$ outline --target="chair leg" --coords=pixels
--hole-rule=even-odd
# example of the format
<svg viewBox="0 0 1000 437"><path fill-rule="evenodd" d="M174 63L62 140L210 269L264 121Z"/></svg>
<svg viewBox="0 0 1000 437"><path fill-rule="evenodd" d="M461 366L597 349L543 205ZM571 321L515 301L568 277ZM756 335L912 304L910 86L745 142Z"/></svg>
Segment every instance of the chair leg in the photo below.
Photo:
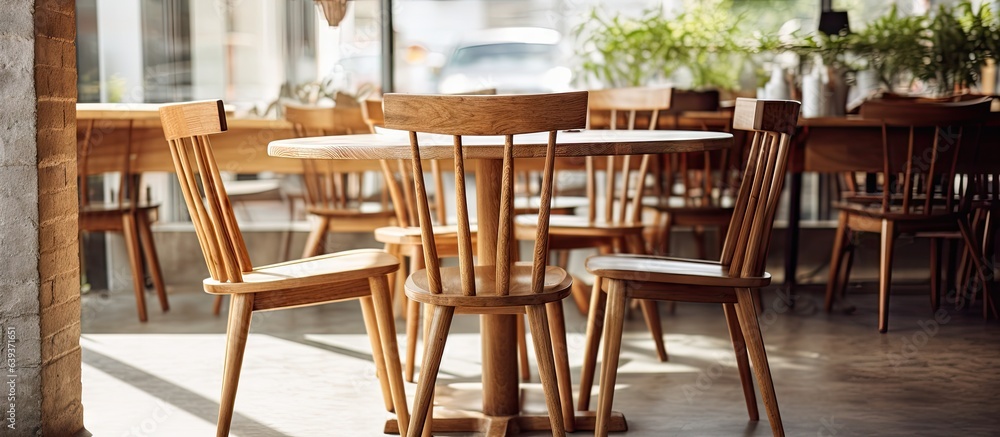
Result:
<svg viewBox="0 0 1000 437"><path fill-rule="evenodd" d="M891 279L891 269L893 257L894 241L895 240L894 221L890 220L882 220L881 239L880 273L879 304L879 319L878 328L880 333L886 333L888 326L888 316L889 294Z"/></svg>
<svg viewBox="0 0 1000 437"><path fill-rule="evenodd" d="M561 411L563 411L561 404L556 370L553 358L553 346L549 331L550 327L546 312L545 305L532 305L526 307L528 319L530 324L540 378L543 387L550 420L552 436L565 436L566 429Z"/></svg>
<svg viewBox="0 0 1000 437"><path fill-rule="evenodd" d="M568 265L570 250L559 250L556 259L556 265L564 269L568 269Z"/></svg>
<svg viewBox="0 0 1000 437"><path fill-rule="evenodd" d="M414 370L416 358L416 353L418 333L418 329L420 318L420 303L409 299L406 303L406 339L405 378L407 382L414 382ZM410 256L410 267L409 274L424 268L424 260L421 253L416 253Z"/></svg>
<svg viewBox="0 0 1000 437"><path fill-rule="evenodd" d="M220 295L216 295L214 299L213 306L213 315L218 316L220 315L224 296Z"/></svg>
<svg viewBox="0 0 1000 437"><path fill-rule="evenodd" d="M596 276L594 286L591 293L590 308L588 313L584 351L584 357L581 370L579 395L577 408L580 412L589 410L590 401L600 340L605 318L606 297L601 288L601 278Z"/></svg>
<svg viewBox="0 0 1000 437"><path fill-rule="evenodd" d="M707 259L707 250L706 246L704 228L700 226L696 226L692 228L692 234L694 238L695 242L696 250L696 259Z"/></svg>
<svg viewBox="0 0 1000 437"><path fill-rule="evenodd" d="M648 328L652 336L657 353L658 359L662 362L667 362L669 358L666 350L661 320L658 308L658 304L656 301L647 299L640 299L640 305Z"/></svg>
<svg viewBox="0 0 1000 437"><path fill-rule="evenodd" d="M750 289L737 289L737 302L735 306L737 317L747 344L747 351L753 364L752 369L755 373L772 431L774 436L783 437L784 432L772 379L760 329L756 310L755 310Z"/></svg>
<svg viewBox="0 0 1000 437"><path fill-rule="evenodd" d="M849 243L845 249L845 257L838 281L839 289L837 292L837 298L841 299L845 298L850 276L852 270L855 252L855 246ZM851 232L848 232L848 242L851 238Z"/></svg>
<svg viewBox="0 0 1000 437"><path fill-rule="evenodd" d="M315 227L311 230L306 242L302 258L307 258L320 255L324 250L324 245L327 229L329 225L329 218L325 217L319 217L319 220Z"/></svg>
<svg viewBox="0 0 1000 437"><path fill-rule="evenodd" d="M960 219L958 225L964 241L967 248L967 252L982 284L983 300L983 315L984 319L988 319L989 314L988 309L992 309L992 314L997 317L997 310L992 300L989 295L987 278L986 273L991 266L986 265L979 245L976 244L974 236L966 220Z"/></svg>
<svg viewBox="0 0 1000 437"><path fill-rule="evenodd" d="M428 343L427 339L431 338L431 332L432 308L428 305L419 305L422 310L422 331L421 338L424 338L422 356L427 354L426 350ZM431 406L429 412L426 416L422 437L432 437L433 425L433 406L436 395L433 392L431 398L429 405Z"/></svg>
<svg viewBox="0 0 1000 437"><path fill-rule="evenodd" d="M432 306L431 329L431 335L428 339L419 380L414 398L414 405L409 424L409 430L404 434L408 437L418 437L422 435L427 415L431 413L431 403L438 373L448 333L454 313L455 307Z"/></svg>
<svg viewBox="0 0 1000 437"><path fill-rule="evenodd" d="M527 351L525 323L525 318L523 314L516 315L517 322L516 331L518 352L519 368L520 375L523 382L529 382L531 378L530 367Z"/></svg>
<svg viewBox="0 0 1000 437"><path fill-rule="evenodd" d="M930 263L929 267L930 271L930 303L932 311L936 311L940 306L940 267L939 263L940 257L940 238L930 238L930 247L929 254Z"/></svg>
<svg viewBox="0 0 1000 437"><path fill-rule="evenodd" d="M406 328L406 352L404 373L406 382L414 382L415 363L418 334L418 328L420 320L420 303L410 299L407 303L407 309L405 318Z"/></svg>
<svg viewBox="0 0 1000 437"><path fill-rule="evenodd" d="M640 299L639 303L648 328L652 336L657 353L658 359L662 362L666 362L668 357L664 343L662 325L657 302L652 300ZM629 253L638 254L644 253L644 246L639 235L629 235L626 239L627 246Z"/></svg>
<svg viewBox="0 0 1000 437"><path fill-rule="evenodd" d="M956 291L956 310L964 307L966 297L966 281L969 274L967 273L969 261L968 256L968 251L958 249L959 246L964 246L964 241L961 242L953 241L949 248L951 252L952 258L956 264L955 271L948 286L954 286Z"/></svg>
<svg viewBox="0 0 1000 437"><path fill-rule="evenodd" d="M148 319L145 298L145 286L137 232L137 227L135 217L130 214L122 214L123 228L123 234L132 274L138 314L139 320L145 323Z"/></svg>
<svg viewBox="0 0 1000 437"><path fill-rule="evenodd" d="M575 432L575 422L573 410L572 383L568 353L565 323L562 301L556 301L546 305L552 348L555 366L555 371L564 425L567 432Z"/></svg>
<svg viewBox="0 0 1000 437"><path fill-rule="evenodd" d="M759 421L759 415L747 351L747 345L741 328L739 322L734 304L723 304L724 313L726 318L729 331L734 350L742 387L747 407L748 414L751 421Z"/></svg>
<svg viewBox="0 0 1000 437"><path fill-rule="evenodd" d="M149 215L145 214L141 214L137 216L138 220L137 225L139 237L146 261L146 265L152 278L154 286L161 308L163 312L169 311L169 305L164 282L150 227Z"/></svg>
<svg viewBox="0 0 1000 437"><path fill-rule="evenodd" d="M390 412L394 412L392 395L388 380L388 376L386 372L386 365L373 302L371 297L364 297L359 299L366 330L372 350L373 361L376 367L376 376L379 381L386 409Z"/></svg>
<svg viewBox="0 0 1000 437"><path fill-rule="evenodd" d="M397 300L397 295L401 294L406 295L401 289L396 287L396 276L402 273L398 270L388 274L388 279L390 286L390 296L394 304ZM399 259L401 258L399 254L398 245L386 243L383 249L385 252Z"/></svg>
<svg viewBox="0 0 1000 437"><path fill-rule="evenodd" d="M217 437L228 437L232 419L236 394L253 310L254 293L239 293L231 296L227 330L227 341L222 389L217 426Z"/></svg>
<svg viewBox="0 0 1000 437"><path fill-rule="evenodd" d="M839 216L838 225L835 235L833 245L830 261L829 275L824 304L824 308L827 313L832 311L835 290L839 289L837 281L840 273L841 264L844 254L844 244L846 239L847 227L847 212L841 211Z"/></svg>
<svg viewBox="0 0 1000 437"><path fill-rule="evenodd" d="M395 327L393 319L392 305L389 293L389 284L386 276L369 278L372 294L372 303L374 304L375 316L378 328L383 357L386 367L386 375L392 394L394 407L399 423L401 432L405 432L404 427L410 420L402 377Z"/></svg>
<svg viewBox="0 0 1000 437"><path fill-rule="evenodd" d="M670 242L671 238L672 226L673 219L671 214L667 213L666 212L664 222L660 236L659 246L660 254L663 255L670 255Z"/></svg>
<svg viewBox="0 0 1000 437"><path fill-rule="evenodd" d="M607 436L611 413L621 346L626 307L626 291L624 281L618 280L610 280L608 290L608 302L604 330L604 347L602 365L602 375L599 388L598 406L595 430L595 436Z"/></svg>

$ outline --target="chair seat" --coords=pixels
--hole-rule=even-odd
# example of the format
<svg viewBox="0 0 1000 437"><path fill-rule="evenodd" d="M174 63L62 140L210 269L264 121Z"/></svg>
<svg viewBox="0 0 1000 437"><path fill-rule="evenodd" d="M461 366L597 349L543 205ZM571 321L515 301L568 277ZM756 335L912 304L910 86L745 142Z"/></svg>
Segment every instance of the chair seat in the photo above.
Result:
<svg viewBox="0 0 1000 437"><path fill-rule="evenodd" d="M370 278L388 274L397 270L399 265L398 259L384 251L373 249L362 249L341 252L254 268L251 272L243 273L243 282L222 282L209 278L202 281L205 291L212 294L251 293L267 291L295 289Z"/></svg>
<svg viewBox="0 0 1000 437"><path fill-rule="evenodd" d="M327 206L313 205L307 205L306 210L312 214L334 217L359 217L363 216L370 217L395 217L395 212L387 208L380 202L364 202L359 205L353 205L349 208L335 208Z"/></svg>
<svg viewBox="0 0 1000 437"><path fill-rule="evenodd" d="M543 282L543 292L536 294L531 291L531 263L519 262L514 265L510 273L510 285L509 294L505 296L497 296L495 287L496 271L495 266L475 266L476 296L465 296L463 292L459 267L444 267L440 269L443 288L443 292L439 294L431 293L427 278L426 270L420 270L410 275L405 284L406 296L418 302L442 306L465 307L509 307L542 304L561 300L569 294L573 279L563 268L547 265Z"/></svg>
<svg viewBox="0 0 1000 437"><path fill-rule="evenodd" d="M664 200L659 198L644 198L642 203L644 207L656 210L664 211L709 210L725 210L732 211L735 200L729 197L725 197L720 200L714 198L712 203L704 205L692 205L687 199L677 196L672 196Z"/></svg>
<svg viewBox="0 0 1000 437"><path fill-rule="evenodd" d="M845 195L841 200L835 202L870 204L875 203L881 204L883 197L881 193L857 193ZM935 195L931 200L933 205L942 205L946 203L947 198L940 195ZM904 198L901 194L894 194L890 196L890 201L894 204L901 204ZM926 196L922 195L915 195L910 200L915 204L924 204ZM956 196L952 201L959 202L960 196Z"/></svg>
<svg viewBox="0 0 1000 437"><path fill-rule="evenodd" d="M388 226L379 228L374 231L376 241L387 244L410 245L417 245L422 244L421 235L421 228L417 227L408 227ZM457 225L444 225L440 226L435 226L433 230L436 243L454 245L457 240L458 230ZM475 242L477 230L476 224L470 224L470 231L473 243Z"/></svg>
<svg viewBox="0 0 1000 437"><path fill-rule="evenodd" d="M875 219L905 220L922 221L951 219L961 214L950 210L946 209L944 205L932 201L931 214L924 214L922 206L923 202L914 200L911 206L911 212L903 212L901 205L890 205L888 211L883 211L881 203L855 202L836 201L830 203L834 208L851 213L863 215Z"/></svg>
<svg viewBox="0 0 1000 437"><path fill-rule="evenodd" d="M103 214L115 214L130 210L130 203L127 202L120 205L116 203L108 203L88 204L85 206L81 207L80 214L96 215ZM150 211L158 209L159 204L142 204L135 207L134 211Z"/></svg>
<svg viewBox="0 0 1000 437"><path fill-rule="evenodd" d="M632 281L743 288L754 288L768 285L772 279L766 271L762 277L733 277L728 274L729 267L713 261L641 255L631 255L617 254L593 256L586 260L586 269L591 273L602 278Z"/></svg>
<svg viewBox="0 0 1000 437"><path fill-rule="evenodd" d="M130 211L128 204L123 205L110 204L89 204L81 208L79 215L79 227L81 231L94 232L120 232L124 229L123 216L133 213L145 216L145 222L156 222L159 205L141 205Z"/></svg>
<svg viewBox="0 0 1000 437"><path fill-rule="evenodd" d="M561 196L557 197L553 197L551 205L551 215L572 215L577 208L585 207L590 204L586 197L566 196ZM536 197L527 198L525 197L516 197L514 203L515 213L524 215L537 214L539 210L540 199Z"/></svg>
<svg viewBox="0 0 1000 437"><path fill-rule="evenodd" d="M642 233L644 227L641 223L632 225L608 223L602 220L591 222L587 217L567 215L551 215L550 219L549 230L550 235L610 236L622 236L631 234ZM537 225L538 215L517 215L515 219L515 228L522 228L517 237L519 239L534 239L534 229ZM530 235L523 232L530 229Z"/></svg>
<svg viewBox="0 0 1000 437"><path fill-rule="evenodd" d="M281 180L277 179L258 179L256 180L238 180L224 181L224 185L226 193L229 197L243 197L275 192L281 188ZM251 200L249 199L237 199L240 200Z"/></svg>

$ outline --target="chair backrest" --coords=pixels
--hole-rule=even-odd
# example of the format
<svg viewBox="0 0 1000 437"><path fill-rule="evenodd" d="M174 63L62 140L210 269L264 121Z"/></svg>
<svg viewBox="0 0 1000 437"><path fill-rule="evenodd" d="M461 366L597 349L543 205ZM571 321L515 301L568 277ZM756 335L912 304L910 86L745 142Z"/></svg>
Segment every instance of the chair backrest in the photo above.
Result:
<svg viewBox="0 0 1000 437"><path fill-rule="evenodd" d="M865 102L861 108L861 117L882 120L883 146L882 212L896 211L906 214L931 214L940 211L940 202L933 202L940 190L944 197L944 212L951 212L958 204L955 200L955 179L962 159L975 159L982 124L990 110L991 100L989 97L957 102L873 101Z"/></svg>
<svg viewBox="0 0 1000 437"><path fill-rule="evenodd" d="M375 126L384 127L384 114L382 106L382 99L378 98L373 98L362 101L362 110L363 118L370 128L372 133L375 133ZM489 88L487 89L476 90L454 94L456 95L496 95L496 88Z"/></svg>
<svg viewBox="0 0 1000 437"><path fill-rule="evenodd" d="M787 163L791 137L795 132L800 103L795 101L777 100L763 100L739 98L736 103L733 124L734 129L753 132L746 165L722 252L721 264L729 266L729 275L735 277L749 277L762 275L774 219L781 193Z"/></svg>
<svg viewBox="0 0 1000 437"><path fill-rule="evenodd" d="M114 128L98 127L97 138L94 138L95 125L101 121L94 119L86 120L83 140L78 142L77 153L77 173L79 180L79 206L81 210L89 205L92 194L88 178L91 176L117 172L119 181L118 189L111 201L104 204L114 204L120 211L133 210L138 206L141 179L141 173L134 173L131 167L133 155L133 120L122 121L116 120L115 123L124 123L127 135L124 144L108 141L106 135ZM92 165L91 157L116 162L111 168L96 168Z"/></svg>
<svg viewBox="0 0 1000 437"><path fill-rule="evenodd" d="M339 172L337 160L303 160L303 176L305 200L308 209L337 210L359 210L364 201L366 174L359 172ZM292 123L295 135L299 137L338 135L368 133L369 129L361 120L359 108L351 107L347 108L308 106L285 104L284 111L286 120ZM382 197L382 209L388 209L388 198Z"/></svg>
<svg viewBox="0 0 1000 437"><path fill-rule="evenodd" d="M973 154L974 158L960 162L959 173L969 176L970 191L966 197L970 202L974 200L983 200L990 201L990 206L995 210L1000 207L1000 168L997 164L1000 160L1000 124L996 123L1000 118L998 113L991 113L982 129L978 146Z"/></svg>
<svg viewBox="0 0 1000 437"><path fill-rule="evenodd" d="M412 178L412 165L408 160L402 159L395 160L381 160L380 163L388 194L392 202L392 207L395 213L398 227L412 227L419 226L419 221L417 207L417 200ZM437 159L424 160L422 164L430 167L430 171L425 173L424 182L429 178L433 185L433 192L425 194L432 203L433 217L434 223L438 225L448 225L444 183L444 172L442 168L448 164L447 160Z"/></svg>
<svg viewBox="0 0 1000 437"><path fill-rule="evenodd" d="M452 135L454 139L454 159L459 262L462 288L466 295L476 295L475 276L466 191L463 136L490 135L504 135L504 140L499 223L497 228L496 291L500 296L509 294L514 224L514 134L549 132L544 165L541 202L532 261L532 291L539 294L542 290L547 258L548 233L556 139L558 130L577 129L585 127L587 100L587 92L556 94L483 96L450 96L387 94L384 98L386 128L410 131L412 173L429 286L433 293L442 293L441 276L423 174L421 156L417 132ZM481 180L476 183L497 183Z"/></svg>
<svg viewBox="0 0 1000 437"><path fill-rule="evenodd" d="M406 160L401 159L393 161L382 160L381 165L383 175L389 195L392 201L398 225L404 227L419 226L416 207L416 200L411 179L409 164ZM435 224L446 225L448 221L442 166L449 164L446 160L433 159L424 161L430 166L430 172L424 176L428 176L434 185L433 197L429 193L427 197L433 201L431 208L434 213ZM369 99L364 102L365 117L374 132L375 126L384 127L383 99ZM454 94L455 95L495 95L497 89L492 88Z"/></svg>
<svg viewBox="0 0 1000 437"><path fill-rule="evenodd" d="M362 112L365 122L369 127L371 133L375 133L375 126L381 127L384 126L384 115L382 107L382 99L366 99L362 104Z"/></svg>
<svg viewBox="0 0 1000 437"><path fill-rule="evenodd" d="M590 222L597 222L597 210L599 202L603 202L604 212L603 221L608 223L627 224L641 223L642 201L650 167L651 155L606 156L603 166L597 164L598 157L586 157L586 191L589 202L587 216ZM589 93L588 129L603 128L613 130L625 129L634 130L639 120L643 120L647 129L656 130L660 112L670 108L672 92L671 88L647 88L639 87L596 90ZM603 167L604 175L603 199L598 200L597 174ZM618 190L615 189L616 183L620 185ZM616 202L618 206L617 214L615 210ZM603 120L599 117L608 114Z"/></svg>
<svg viewBox="0 0 1000 437"><path fill-rule="evenodd" d="M670 154L662 155L659 172L657 179L663 184L663 195L659 197L662 206L705 207L715 208L725 206L724 200L734 196L740 180L747 137L743 131L731 132L733 111L713 112L693 111L675 113L679 117L683 116L684 124L681 128L733 133L734 137L733 147L719 150ZM727 122L724 126L719 124L723 121Z"/></svg>
<svg viewBox="0 0 1000 437"><path fill-rule="evenodd" d="M222 100L213 100L162 106L159 110L164 133L169 147L180 186L211 276L216 280L226 282L242 282L242 274L252 270L249 256L221 177L208 136L226 131L227 125Z"/></svg>

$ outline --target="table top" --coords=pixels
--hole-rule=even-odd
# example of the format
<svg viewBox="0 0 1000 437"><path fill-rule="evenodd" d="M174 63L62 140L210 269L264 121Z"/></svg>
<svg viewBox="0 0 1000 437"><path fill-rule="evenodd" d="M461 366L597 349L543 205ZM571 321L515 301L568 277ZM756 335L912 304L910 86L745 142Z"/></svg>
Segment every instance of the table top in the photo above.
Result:
<svg viewBox="0 0 1000 437"><path fill-rule="evenodd" d="M152 119L159 120L159 115L158 110L163 104L139 103L76 103L77 120L104 119L122 119L135 120Z"/></svg>
<svg viewBox="0 0 1000 437"><path fill-rule="evenodd" d="M732 146L732 135L727 133L696 131L635 131L582 130L578 131L560 131L557 136L556 155L562 157L674 153L723 149ZM268 145L268 154L277 157L316 159L408 159L412 157L408 134L401 131L388 131L383 133L302 138L273 141ZM464 136L463 141L466 159L498 159L502 157L504 136ZM418 141L421 147L421 157L425 159L454 158L453 136L447 135L419 134ZM514 135L515 153L516 158L544 157L549 133Z"/></svg>

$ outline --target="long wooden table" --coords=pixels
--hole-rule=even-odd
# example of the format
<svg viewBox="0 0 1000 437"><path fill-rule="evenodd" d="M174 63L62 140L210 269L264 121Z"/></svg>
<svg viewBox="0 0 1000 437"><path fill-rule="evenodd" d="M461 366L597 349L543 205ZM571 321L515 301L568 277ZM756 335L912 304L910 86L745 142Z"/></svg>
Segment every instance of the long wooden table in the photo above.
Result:
<svg viewBox="0 0 1000 437"><path fill-rule="evenodd" d="M160 123L157 104L82 104L78 104L76 112L78 139L84 138L90 129L91 146L88 167L91 172L117 171L121 165L114 150L131 141L132 158L131 169L135 172L174 172L173 166ZM257 173L264 172L287 173L302 173L302 164L299 160L270 157L266 152L266 146L271 141L295 137L291 123L281 120L229 118L229 133L212 138L213 148L221 170L236 173ZM357 164L375 170L379 169L377 162L369 163L358 162Z"/></svg>
<svg viewBox="0 0 1000 437"><path fill-rule="evenodd" d="M512 315L481 315L481 334L483 341L483 403L481 413L469 413L460 418L435 418L432 427L435 432L498 432L502 435L518 431L539 431L549 429L549 417L522 415L520 408L516 347L511 347L517 337L516 318ZM723 133L675 131L584 131L558 133L556 156L567 157L670 153L713 150L732 146L732 135ZM411 154L408 136L404 135L384 134L354 135L274 141L268 147L269 155L295 158L352 160L359 159L409 159ZM477 183L478 263L482 265L495 265L499 215L500 183ZM503 171L503 137L473 137L464 138L468 159L475 160L477 180L500 181ZM548 134L515 135L515 157L526 158L544 156ZM428 159L453 157L453 145L451 136L422 136L420 140L422 157ZM596 422L593 414L580 413L574 422L575 428L593 430ZM611 424L612 431L624 431L627 427L624 416L614 412ZM394 419L386 423L386 432L399 432Z"/></svg>
<svg viewBox="0 0 1000 437"><path fill-rule="evenodd" d="M862 172L874 173L883 171L882 126L881 120L862 118L858 116L840 117L799 118L800 130L796 136L790 158L790 171L788 183L789 195L789 210L785 254L784 282L792 294L795 290L799 245L802 192L802 173L807 172L829 173ZM981 140L977 161L983 168L967 169L971 171L980 171L992 167L994 173L1000 164L1000 147L996 147L996 139L1000 137L1000 113L991 113L980 135Z"/></svg>

